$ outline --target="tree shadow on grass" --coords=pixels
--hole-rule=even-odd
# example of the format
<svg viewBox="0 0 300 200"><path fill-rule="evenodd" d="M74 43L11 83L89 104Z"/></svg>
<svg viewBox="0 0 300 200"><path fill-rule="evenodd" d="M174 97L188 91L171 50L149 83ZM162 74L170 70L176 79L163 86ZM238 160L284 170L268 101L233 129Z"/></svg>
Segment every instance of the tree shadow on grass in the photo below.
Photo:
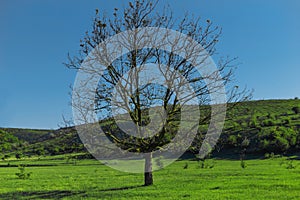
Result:
<svg viewBox="0 0 300 200"><path fill-rule="evenodd" d="M116 188L111 188L100 190L101 192L110 191L115 191L126 190L133 189L137 188L146 187L145 185L138 185L136 186L131 186Z"/></svg>
<svg viewBox="0 0 300 200"><path fill-rule="evenodd" d="M60 199L65 197L69 197L79 195L84 195L85 193L85 191L78 191L60 190L55 190L51 191L32 191L16 192L12 192L0 194L0 199L22 199L26 200L33 199Z"/></svg>

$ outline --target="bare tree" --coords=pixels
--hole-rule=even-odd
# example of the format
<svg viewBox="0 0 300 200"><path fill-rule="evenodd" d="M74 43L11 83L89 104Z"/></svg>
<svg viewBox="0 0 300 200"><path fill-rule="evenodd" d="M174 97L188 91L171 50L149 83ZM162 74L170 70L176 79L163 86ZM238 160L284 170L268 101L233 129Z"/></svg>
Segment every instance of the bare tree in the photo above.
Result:
<svg viewBox="0 0 300 200"><path fill-rule="evenodd" d="M168 6L159 13L154 11L159 1L135 0L122 10L115 8L112 19L100 14L97 8L91 31L86 32L85 36L81 41L79 54L74 56L68 56L68 61L65 65L69 68L77 70L88 76L79 83L82 87L78 87L72 93L79 101L73 101L73 107L80 113L81 127L91 123L90 111L96 112L101 122L100 125L104 135L100 136L108 138L107 143L100 145L110 149L111 142L120 149L132 153L142 153L145 160L144 171L145 185L153 185L152 168L153 151L157 154L166 150L176 152L186 148L193 140L191 133L197 131L199 125L206 123L214 117L222 118L225 114L225 109L206 109L213 101L214 107L226 102L219 102L210 95L214 93L221 93L225 96L224 85L230 88L234 70L233 64L235 60L230 58L220 59L214 71L205 70L212 62L210 57L216 53L216 45L222 30L209 20L201 22L200 18L191 17L186 14L181 20L175 19ZM250 96L246 90L241 91L234 85L227 93L227 102L236 102L247 100ZM99 142L93 134L87 134L86 140L88 140L87 149L97 151L96 147ZM201 118L193 119L197 110L203 110ZM203 70L199 72L195 66L201 66ZM206 141L209 142L218 138L211 137ZM98 87L87 87L87 85L95 85ZM93 132L99 131L96 126ZM180 131L181 136L177 137ZM114 151L113 153L122 153Z"/></svg>

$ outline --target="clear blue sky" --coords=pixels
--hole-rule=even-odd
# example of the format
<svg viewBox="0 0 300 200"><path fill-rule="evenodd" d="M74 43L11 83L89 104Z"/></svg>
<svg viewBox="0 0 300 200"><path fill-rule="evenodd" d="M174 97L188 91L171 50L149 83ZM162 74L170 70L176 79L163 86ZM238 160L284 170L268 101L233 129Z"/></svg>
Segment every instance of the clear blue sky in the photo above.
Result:
<svg viewBox="0 0 300 200"><path fill-rule="evenodd" d="M70 92L69 85L73 83L76 73L67 69L62 65L68 52L77 52L79 45L79 41L90 26L95 8L110 13L114 7L121 7L128 1L114 0L110 1L98 0L81 1L77 0L28 0L24 1L16 0L0 0L0 127L57 128L57 124L61 122L61 115L71 116L70 99L68 92ZM300 1L296 0L181 0L173 1L162 0L160 6L169 1L176 16L181 16L186 11L212 21L223 28L223 33L218 47L219 53L225 55L238 56L241 64L236 73L236 79L240 85L255 89L254 99L267 99L300 97Z"/></svg>

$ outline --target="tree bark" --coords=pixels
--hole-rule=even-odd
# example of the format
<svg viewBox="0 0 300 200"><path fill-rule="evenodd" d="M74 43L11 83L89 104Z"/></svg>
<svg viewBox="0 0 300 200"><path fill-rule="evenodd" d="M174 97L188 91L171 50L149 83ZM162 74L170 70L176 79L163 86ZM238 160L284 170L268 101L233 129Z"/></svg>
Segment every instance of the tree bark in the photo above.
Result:
<svg viewBox="0 0 300 200"><path fill-rule="evenodd" d="M144 180L144 185L146 186L153 185L153 181L152 168L152 152L145 154L145 163Z"/></svg>

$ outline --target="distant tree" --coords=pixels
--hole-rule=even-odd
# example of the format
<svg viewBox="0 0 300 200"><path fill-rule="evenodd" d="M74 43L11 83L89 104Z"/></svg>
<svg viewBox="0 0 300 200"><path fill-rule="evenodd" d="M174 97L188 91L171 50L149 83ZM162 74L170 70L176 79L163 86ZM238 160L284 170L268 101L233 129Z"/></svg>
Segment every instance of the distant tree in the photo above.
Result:
<svg viewBox="0 0 300 200"><path fill-rule="evenodd" d="M130 91L123 85L119 85L120 89L116 91L123 100L116 102L111 95L111 93L121 79L125 85L135 84L134 81L139 82L139 75L135 76L135 81L122 79L122 76L131 69L133 74L138 74L142 69L138 66L148 63L154 63L159 66L166 65L168 69L174 69L187 79L192 85L200 105L208 105L211 100L209 95L209 91L205 82L207 78L224 83L228 88L228 102L232 103L249 99L250 93L245 90L239 90L237 86L232 87L232 81L234 65L234 59L229 58L225 59L220 59L218 63L218 71L222 75L221 79L216 79L216 71L203 77L195 71L192 64L187 61L187 59L159 49L136 49L108 64L107 67L98 83L95 100L97 105L95 109L99 116L103 113L110 113L111 103L113 102L128 113L132 121L137 127L141 127L149 123L149 116L148 109L155 103L160 102L165 111L167 116L165 125L158 133L151 137L139 131L141 137L135 137L122 133L112 118L106 118L107 122L106 126L102 127L105 131L106 136L115 144L122 149L131 152L144 153L145 157L145 162L144 185L153 185L152 166L152 152L161 148L170 142L177 132L180 118L181 105L176 95L176 91L150 84L143 87L134 88ZM171 29L187 35L199 43L206 51L210 55L214 55L216 52L215 46L219 39L221 33L221 29L208 20L201 24L199 18L192 18L187 15L180 20L174 18L171 10L167 8L160 13L154 12L158 1L138 0L131 2L121 11L116 7L111 18L107 18L106 14L101 17L97 8L96 15L93 20L91 31L86 32L85 36L81 41L79 54L74 56L68 56L69 61L65 64L68 68L78 70L86 70L81 68L84 60L97 45L103 42L112 36L127 30L136 30L147 27L157 27ZM206 124L210 119L211 113L206 111L206 115L201 118L199 124ZM94 56L100 59L106 59L105 51L99 51ZM99 73L91 64L85 73ZM76 105L84 117L85 113L83 105ZM135 44L139 42L133 37L128 39L130 44ZM169 70L173 78L179 76ZM218 92L219 86L215 86L213 90ZM175 41L174 47L177 45Z"/></svg>

